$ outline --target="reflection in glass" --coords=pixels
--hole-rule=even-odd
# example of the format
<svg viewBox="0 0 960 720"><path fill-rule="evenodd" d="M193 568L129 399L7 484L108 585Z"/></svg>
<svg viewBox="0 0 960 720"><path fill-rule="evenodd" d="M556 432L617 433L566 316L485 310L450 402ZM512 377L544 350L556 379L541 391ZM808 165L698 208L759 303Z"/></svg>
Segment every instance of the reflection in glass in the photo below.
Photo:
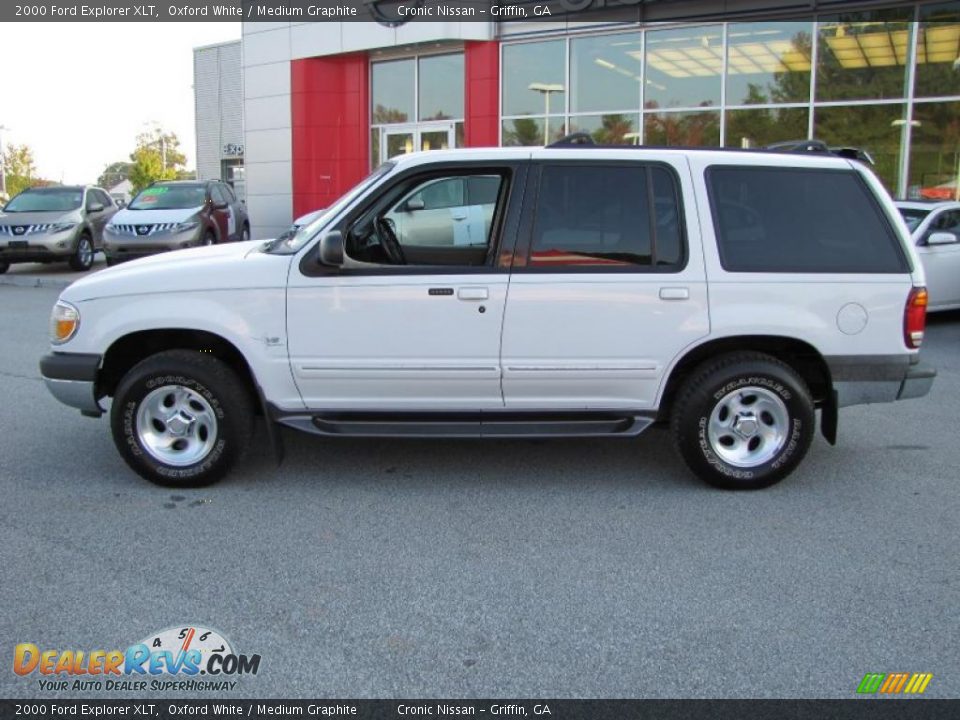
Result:
<svg viewBox="0 0 960 720"><path fill-rule="evenodd" d="M386 159L413 152L414 148L414 141L413 134L408 132L403 132L399 133L386 133Z"/></svg>
<svg viewBox="0 0 960 720"><path fill-rule="evenodd" d="M692 147L720 145L720 111L700 111L694 112L648 113L644 115L644 144L656 146L685 146Z"/></svg>
<svg viewBox="0 0 960 720"><path fill-rule="evenodd" d="M954 200L960 198L960 131L960 102L944 103L917 103L914 108L907 197L943 200Z"/></svg>
<svg viewBox="0 0 960 720"><path fill-rule="evenodd" d="M380 155L381 141L381 131L378 127L371 129L371 156L371 168L379 167L381 163Z"/></svg>
<svg viewBox="0 0 960 720"><path fill-rule="evenodd" d="M503 84L502 115L543 115L545 105L544 92L529 89L531 85L544 86L557 86L561 89L548 94L552 113L565 113L565 43L561 40L510 45L503 46L503 63L502 72Z"/></svg>
<svg viewBox="0 0 960 720"><path fill-rule="evenodd" d="M460 54L420 57L418 86L419 92L419 121L464 118L464 57L461 53Z"/></svg>
<svg viewBox="0 0 960 720"><path fill-rule="evenodd" d="M810 94L812 43L812 24L808 22L766 22L756 23L731 24L728 29L727 89L726 100L727 104L761 104L795 102L808 102Z"/></svg>
<svg viewBox="0 0 960 720"><path fill-rule="evenodd" d="M727 110L726 117L725 145L729 147L750 148L758 148L779 141L806 139L808 132L808 108L770 108L760 109Z"/></svg>
<svg viewBox="0 0 960 720"><path fill-rule="evenodd" d="M504 120L502 128L502 146L541 146L560 139L566 134L564 119L557 117L551 117L546 125L543 118L520 118Z"/></svg>
<svg viewBox="0 0 960 720"><path fill-rule="evenodd" d="M570 47L571 59L571 112L638 109L640 105L641 60L642 38L640 32L572 39Z"/></svg>
<svg viewBox="0 0 960 720"><path fill-rule="evenodd" d="M824 18L819 25L819 41L816 96L818 100L869 99L891 99L904 97L905 82L910 30L908 20L912 15L912 8L905 7L901 9L850 13Z"/></svg>
<svg viewBox="0 0 960 720"><path fill-rule="evenodd" d="M385 62L372 63L372 124L400 123L414 121L415 69L413 59Z"/></svg>
<svg viewBox="0 0 960 720"><path fill-rule="evenodd" d="M918 31L917 61L915 85L915 96L922 97L952 95L960 95L960 11L960 1L940 4L920 6L920 23Z"/></svg>
<svg viewBox="0 0 960 720"><path fill-rule="evenodd" d="M639 144L639 118L637 113L610 113L602 115L576 116L570 118L570 133L585 132L590 134L596 144L603 145L634 145Z"/></svg>
<svg viewBox="0 0 960 720"><path fill-rule="evenodd" d="M718 105L720 101L723 47L721 26L706 26L648 32L646 36L646 62L647 74L644 107L648 109Z"/></svg>
<svg viewBox="0 0 960 720"><path fill-rule="evenodd" d="M449 132L445 130L432 131L424 130L420 134L420 151L449 149Z"/></svg>
<svg viewBox="0 0 960 720"><path fill-rule="evenodd" d="M861 148L869 153L875 162L874 170L891 193L896 193L899 175L899 154L904 125L905 106L899 104L889 105L875 105L815 108L814 125L814 137L822 140L831 146L849 146Z"/></svg>

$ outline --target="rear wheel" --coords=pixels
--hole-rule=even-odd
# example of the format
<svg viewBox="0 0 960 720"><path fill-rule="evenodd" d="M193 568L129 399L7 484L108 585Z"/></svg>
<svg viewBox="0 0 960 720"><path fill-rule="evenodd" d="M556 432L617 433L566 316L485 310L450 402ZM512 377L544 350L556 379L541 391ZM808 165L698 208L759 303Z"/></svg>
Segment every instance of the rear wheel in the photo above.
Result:
<svg viewBox="0 0 960 720"><path fill-rule="evenodd" d="M92 239L85 231L79 238L75 249L69 260L70 268L76 271L88 271L93 264L94 250Z"/></svg>
<svg viewBox="0 0 960 720"><path fill-rule="evenodd" d="M0 274L3 274L7 272L10 266L11 265L7 262L0 262Z"/></svg>
<svg viewBox="0 0 960 720"><path fill-rule="evenodd" d="M118 262L115 258L109 255L107 255L105 259L106 260L106 264L108 267L112 267L116 265Z"/></svg>
<svg viewBox="0 0 960 720"><path fill-rule="evenodd" d="M814 404L803 380L793 369L773 357L758 353L737 353L718 357L703 364L692 373L680 390L672 414L673 433L679 453L697 476L713 486L728 489L760 489L775 484L792 472L804 457L812 441L815 422Z"/></svg>
<svg viewBox="0 0 960 720"><path fill-rule="evenodd" d="M127 464L141 476L157 484L172 487L198 487L210 484L224 476L242 455L251 438L254 413L251 397L233 370L217 359L193 351L175 350L163 352L145 359L129 371L118 386L111 410L111 428L116 446Z"/></svg>
<svg viewBox="0 0 960 720"><path fill-rule="evenodd" d="M241 242L245 242L250 240L251 235L249 226L245 222L242 229L241 238Z"/></svg>
<svg viewBox="0 0 960 720"><path fill-rule="evenodd" d="M210 230L206 230L202 238L201 244L204 246L213 246L216 242L216 235Z"/></svg>

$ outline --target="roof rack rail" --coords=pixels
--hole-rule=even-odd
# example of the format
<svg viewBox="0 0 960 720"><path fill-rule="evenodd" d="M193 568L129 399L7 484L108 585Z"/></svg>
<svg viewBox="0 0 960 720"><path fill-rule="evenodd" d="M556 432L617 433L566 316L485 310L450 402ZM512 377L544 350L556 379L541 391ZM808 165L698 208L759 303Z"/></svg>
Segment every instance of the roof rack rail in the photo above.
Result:
<svg viewBox="0 0 960 720"><path fill-rule="evenodd" d="M815 139L803 139L778 142L767 145L760 149L777 152L804 152L830 154L837 156L861 161L874 166L874 161L868 152L860 148L849 146L830 146L823 141Z"/></svg>
<svg viewBox="0 0 960 720"><path fill-rule="evenodd" d="M545 146L549 148L565 147L585 145L595 145L594 140L590 134L585 132L576 132L567 135Z"/></svg>

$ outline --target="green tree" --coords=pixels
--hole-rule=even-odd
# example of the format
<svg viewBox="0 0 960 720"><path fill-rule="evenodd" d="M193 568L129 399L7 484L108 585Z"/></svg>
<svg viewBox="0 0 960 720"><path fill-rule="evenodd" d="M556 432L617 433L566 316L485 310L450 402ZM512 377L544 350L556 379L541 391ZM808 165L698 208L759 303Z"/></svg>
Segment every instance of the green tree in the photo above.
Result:
<svg viewBox="0 0 960 720"><path fill-rule="evenodd" d="M130 156L132 163L129 175L133 195L157 180L175 180L184 169L186 158L179 149L179 140L175 133L165 133L157 128L151 131L138 134L136 148Z"/></svg>
<svg viewBox="0 0 960 720"><path fill-rule="evenodd" d="M107 165L104 170L97 179L97 185L106 188L110 188L129 178L133 165L131 162L119 161Z"/></svg>
<svg viewBox="0 0 960 720"><path fill-rule="evenodd" d="M36 169L32 149L27 145L8 144L4 151L3 165L5 174L5 181L7 193L11 198L25 189L43 183L41 179L36 177Z"/></svg>

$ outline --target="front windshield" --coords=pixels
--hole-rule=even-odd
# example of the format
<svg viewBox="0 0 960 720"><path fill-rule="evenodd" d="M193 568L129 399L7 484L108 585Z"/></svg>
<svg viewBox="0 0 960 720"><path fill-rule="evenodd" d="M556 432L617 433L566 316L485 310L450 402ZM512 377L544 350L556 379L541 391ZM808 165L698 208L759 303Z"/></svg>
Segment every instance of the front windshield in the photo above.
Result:
<svg viewBox="0 0 960 720"><path fill-rule="evenodd" d="M300 228L294 235L290 236L285 233L265 246L264 251L282 254L288 254L296 252L310 239L327 219L336 215L393 169L394 163L388 162L381 165L371 174L355 186L307 225Z"/></svg>
<svg viewBox="0 0 960 720"><path fill-rule="evenodd" d="M78 209L82 204L83 193L81 189L74 189L58 188L56 189L27 189L16 196L3 208L7 212L63 212Z"/></svg>
<svg viewBox="0 0 960 720"><path fill-rule="evenodd" d="M202 184L190 185L185 184L179 185L165 185L161 184L148 187L141 191L127 207L132 210L173 209L185 209L203 206L205 199L205 189Z"/></svg>
<svg viewBox="0 0 960 720"><path fill-rule="evenodd" d="M904 208L898 208L906 223L908 228L911 232L915 231L923 221L930 213L930 210L914 208Z"/></svg>

